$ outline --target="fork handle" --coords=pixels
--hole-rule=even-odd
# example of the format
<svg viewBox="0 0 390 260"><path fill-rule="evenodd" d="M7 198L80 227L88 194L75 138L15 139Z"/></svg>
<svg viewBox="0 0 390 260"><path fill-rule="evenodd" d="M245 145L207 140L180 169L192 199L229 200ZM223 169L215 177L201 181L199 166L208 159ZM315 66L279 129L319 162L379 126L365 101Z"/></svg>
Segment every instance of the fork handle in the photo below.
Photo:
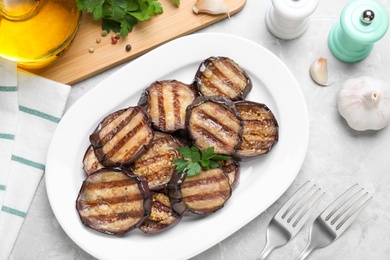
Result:
<svg viewBox="0 0 390 260"><path fill-rule="evenodd" d="M262 252L260 254L256 259L257 260L265 260L267 257L271 252L274 248L275 247L271 246L269 242L267 240L267 243L264 248Z"/></svg>
<svg viewBox="0 0 390 260"><path fill-rule="evenodd" d="M302 252L297 258L296 260L302 260L306 259L306 258L317 246L316 244L312 243L309 242L305 249Z"/></svg>

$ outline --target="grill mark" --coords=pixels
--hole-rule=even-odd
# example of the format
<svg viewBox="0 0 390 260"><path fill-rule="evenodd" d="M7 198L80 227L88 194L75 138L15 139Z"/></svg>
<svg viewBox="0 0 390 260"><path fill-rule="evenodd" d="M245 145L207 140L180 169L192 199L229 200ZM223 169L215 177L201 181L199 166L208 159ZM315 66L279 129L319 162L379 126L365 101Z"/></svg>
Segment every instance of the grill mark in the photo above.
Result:
<svg viewBox="0 0 390 260"><path fill-rule="evenodd" d="M219 129L224 131L227 134L233 138L231 139L236 139L238 135L235 131L231 129L226 125L222 123L223 122L217 120L217 118L216 118L211 115L207 114L202 110L198 110L196 113L196 115L200 117L201 119L209 122L215 126Z"/></svg>
<svg viewBox="0 0 390 260"><path fill-rule="evenodd" d="M155 87L157 95L158 105L158 112L159 116L158 123L159 128L164 129L165 129L166 122L165 124L166 118L165 114L164 105L163 88L161 84L157 84Z"/></svg>
<svg viewBox="0 0 390 260"><path fill-rule="evenodd" d="M267 150L274 144L277 137L277 129L274 125L275 122L272 119L267 122L251 121L246 121L244 124L244 128L243 141L240 146L240 150L244 148L245 149ZM257 131L252 130L251 127L258 127ZM250 131L245 131L246 125Z"/></svg>
<svg viewBox="0 0 390 260"><path fill-rule="evenodd" d="M240 149L254 149L258 151L265 150L267 150L273 145L274 141L275 140L269 140L265 141L259 140L247 140L245 137L244 140Z"/></svg>
<svg viewBox="0 0 390 260"><path fill-rule="evenodd" d="M184 189L198 186L205 185L209 185L215 183L217 183L223 181L227 179L225 175L221 174L216 175L218 176L213 176L205 178L193 180L189 179L185 179L187 180L182 184L182 189Z"/></svg>
<svg viewBox="0 0 390 260"><path fill-rule="evenodd" d="M203 85L211 92L216 95L224 95L225 93L215 85L211 83L209 79L207 77L203 76L201 77Z"/></svg>
<svg viewBox="0 0 390 260"><path fill-rule="evenodd" d="M197 125L191 124L191 130L197 133L203 137L208 143L215 144L214 146L220 147L224 149L228 148L230 150L231 147L222 141L223 140L218 139L215 135L211 133L207 130Z"/></svg>
<svg viewBox="0 0 390 260"><path fill-rule="evenodd" d="M276 124L274 120L261 120L263 121L255 120L245 120L243 124L244 128L244 133L248 133L247 129L248 131L249 129L249 133L252 133L257 135L264 134L270 134L275 132L276 130Z"/></svg>
<svg viewBox="0 0 390 260"><path fill-rule="evenodd" d="M216 104L212 102L210 102L205 104L203 105L206 106L207 109L207 105L208 105L217 112L224 115L228 117L228 119L233 121L238 125L240 125L240 121L234 113L229 109L224 106L225 105L220 104Z"/></svg>
<svg viewBox="0 0 390 260"><path fill-rule="evenodd" d="M256 121L245 121L244 123L244 127L243 136L265 137L271 138L275 138L277 134L277 129L275 126L275 121L271 120L269 121L262 121L264 122Z"/></svg>
<svg viewBox="0 0 390 260"><path fill-rule="evenodd" d="M234 73L236 77L237 76L244 84L243 87L245 88L247 81L246 82L246 77L242 71L232 62L228 60L226 60L222 61L222 63L231 70L230 71ZM234 86L237 86L241 93L242 89L240 86L236 85ZM223 74L223 71L222 72Z"/></svg>
<svg viewBox="0 0 390 260"><path fill-rule="evenodd" d="M225 191L219 191L208 193L203 193L199 195L195 195L191 196L183 197L183 202L188 203L193 203L199 201L205 201L210 200L210 201L221 198L225 201L229 196L230 192L227 190L223 190Z"/></svg>
<svg viewBox="0 0 390 260"><path fill-rule="evenodd" d="M122 180L103 182L96 182L98 183L87 182L85 185L86 189L91 191L95 190L119 188L119 187L130 186L136 184L137 184L135 180L128 178Z"/></svg>
<svg viewBox="0 0 390 260"><path fill-rule="evenodd" d="M133 147L133 149L127 151L127 152L124 157L127 158L133 155L139 151L141 147ZM140 142L145 144L146 141L149 137L149 135L145 137L143 138L145 139L139 140ZM142 128L145 128L146 122L145 123ZM142 129L140 129L136 132L142 131ZM149 130L148 132L150 133Z"/></svg>
<svg viewBox="0 0 390 260"><path fill-rule="evenodd" d="M98 206L103 205L113 205L123 203L130 203L140 201L144 200L143 199L143 195L141 194L133 194L135 195L130 195L117 197L107 198L102 198L98 200L83 201L81 204L82 205L82 209L89 209L89 208Z"/></svg>
<svg viewBox="0 0 390 260"><path fill-rule="evenodd" d="M129 140L129 139L133 138L136 134L142 130L146 124L146 120L142 120L139 124L130 131L112 147L112 149L106 154L106 158L112 158L122 147L126 145ZM128 155L137 152L137 146L134 146L133 149L131 149L125 154L125 158L128 158ZM142 142L145 140L137 140Z"/></svg>
<svg viewBox="0 0 390 260"><path fill-rule="evenodd" d="M131 113L123 120L111 131L107 133L104 137L101 137L101 141L103 145L110 141L122 128L126 125L138 114L140 110L138 107L134 107L131 111ZM124 113L121 113L121 114L115 117L115 119L110 121L110 123L116 119L118 117ZM124 111L125 114L128 111ZM106 127L108 124L105 126Z"/></svg>
<svg viewBox="0 0 390 260"><path fill-rule="evenodd" d="M267 119L251 120L247 120L243 119L245 120L244 122L250 125L259 125L266 126L264 125L271 126L275 126L276 124L275 120L273 119Z"/></svg>
<svg viewBox="0 0 390 260"><path fill-rule="evenodd" d="M178 93L178 87L180 87L176 84L172 84L173 99L174 113L174 127L177 128L177 127L182 125L181 122L181 105L180 96Z"/></svg>
<svg viewBox="0 0 390 260"><path fill-rule="evenodd" d="M167 213L167 214L171 215L171 213L172 211L170 206L163 203L164 202L158 201L157 200L153 202L153 208L159 209L158 210L161 212Z"/></svg>
<svg viewBox="0 0 390 260"><path fill-rule="evenodd" d="M209 67L208 67L218 79L220 79L223 84L234 91L237 94L241 93L241 88L234 84L229 78L225 76L225 74L216 67L213 61L213 65ZM225 62L222 63L225 65L228 63L231 65L230 62ZM236 74L236 70L235 68L231 70L233 70L234 74ZM228 65L226 66L230 68L232 67Z"/></svg>
<svg viewBox="0 0 390 260"><path fill-rule="evenodd" d="M142 211L127 211L129 212L124 212L114 213L106 215L101 214L97 215L92 215L87 217L88 222L93 224L96 223L114 223L118 221L121 221L129 219L134 219L137 221L142 217L143 217L144 212Z"/></svg>

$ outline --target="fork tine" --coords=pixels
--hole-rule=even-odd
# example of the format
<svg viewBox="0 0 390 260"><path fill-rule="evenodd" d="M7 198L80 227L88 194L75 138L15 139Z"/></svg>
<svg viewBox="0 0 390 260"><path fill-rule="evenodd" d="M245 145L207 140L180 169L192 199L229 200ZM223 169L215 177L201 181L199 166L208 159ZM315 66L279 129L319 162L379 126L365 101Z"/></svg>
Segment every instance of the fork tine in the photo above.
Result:
<svg viewBox="0 0 390 260"><path fill-rule="evenodd" d="M302 207L309 201L312 195L312 192L317 188L316 192L319 189L315 186L317 185L313 185L308 191L306 191L303 195L291 208L292 213L291 214L287 220L288 223L292 222L291 221ZM286 217L287 216L289 212L284 213L284 217Z"/></svg>
<svg viewBox="0 0 390 260"><path fill-rule="evenodd" d="M330 205L321 215L322 219L327 222L338 236L342 234L356 218L361 212L369 203L372 199L372 195L368 198L369 193L364 191L364 188L360 188L358 184L355 184L345 192Z"/></svg>
<svg viewBox="0 0 390 260"><path fill-rule="evenodd" d="M341 195L331 204L321 213L321 217L326 221L330 219L340 207L345 204L345 202L349 197L352 192L357 188L358 184L355 184L351 187Z"/></svg>
<svg viewBox="0 0 390 260"><path fill-rule="evenodd" d="M364 191L364 190L365 189L361 188L344 202L335 212L334 214L334 218L330 222L332 225L338 221L340 217L344 215L349 210L353 207L352 206L357 204L359 200L361 200L364 195L360 196Z"/></svg>
<svg viewBox="0 0 390 260"><path fill-rule="evenodd" d="M275 218L283 221L287 224L291 224L292 228L299 230L303 226L314 210L319 202L321 197L325 194L321 189L314 184L310 186L308 181L298 190L294 193L292 197L284 204L280 210L276 213Z"/></svg>
<svg viewBox="0 0 390 260"><path fill-rule="evenodd" d="M308 181L302 185L291 197L288 201L285 202L285 203L279 210L276 214L275 216L279 216L280 218L284 219L286 216L299 201L302 196L306 191L307 193L306 189L309 185L310 181Z"/></svg>
<svg viewBox="0 0 390 260"><path fill-rule="evenodd" d="M318 188L313 195L309 198L304 205L300 210L297 218L294 222L292 226L298 229L299 229L303 226L310 216L315 209L321 198L325 193L319 188Z"/></svg>
<svg viewBox="0 0 390 260"><path fill-rule="evenodd" d="M351 210L350 211L341 221L336 227L336 232L343 233L350 225L356 218L364 209L371 201L373 197L371 195L367 200L356 209L355 208L357 207L350 207ZM359 198L359 199L353 206L359 205L359 203L361 203L364 198L368 196L368 192L367 191L364 195Z"/></svg>

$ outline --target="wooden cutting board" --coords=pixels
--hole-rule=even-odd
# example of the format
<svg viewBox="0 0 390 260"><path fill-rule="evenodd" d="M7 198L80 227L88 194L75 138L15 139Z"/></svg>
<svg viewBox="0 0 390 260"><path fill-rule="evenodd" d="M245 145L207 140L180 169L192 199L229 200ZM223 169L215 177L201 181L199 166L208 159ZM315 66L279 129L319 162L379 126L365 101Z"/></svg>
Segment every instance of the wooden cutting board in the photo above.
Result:
<svg viewBox="0 0 390 260"><path fill-rule="evenodd" d="M111 44L111 37L112 33L105 37L101 37L101 21L94 21L89 13L83 13L78 32L71 46L65 53L49 66L34 73L61 83L70 84L70 85L97 74L103 71L135 58L168 41L191 33L228 17L226 14L218 15L196 14L191 10L196 0L181 0L180 8L173 4L174 0L160 0L164 10L164 13L154 17L150 20L137 24L128 36L120 39L116 45ZM247 0L224 0L229 9L230 16L240 11L244 6ZM125 48L128 43L133 47L129 53ZM95 42L98 38L102 39L100 43ZM88 52L90 48L94 49L93 53Z"/></svg>

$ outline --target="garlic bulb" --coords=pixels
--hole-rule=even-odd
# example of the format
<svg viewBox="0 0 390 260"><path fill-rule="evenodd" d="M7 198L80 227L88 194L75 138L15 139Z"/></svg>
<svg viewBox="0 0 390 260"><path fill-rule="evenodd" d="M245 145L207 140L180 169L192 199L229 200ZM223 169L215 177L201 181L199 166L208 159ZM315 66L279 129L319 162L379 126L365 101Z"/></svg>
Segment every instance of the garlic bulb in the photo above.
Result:
<svg viewBox="0 0 390 260"><path fill-rule="evenodd" d="M342 86L338 96L338 109L341 116L345 118L349 126L354 129L359 131L370 130L378 130L384 128L388 123L390 116L390 86L384 82L367 76L346 80Z"/></svg>
<svg viewBox="0 0 390 260"><path fill-rule="evenodd" d="M327 63L327 59L320 57L313 62L310 67L310 74L313 80L318 84L322 86L327 86L328 74Z"/></svg>
<svg viewBox="0 0 390 260"><path fill-rule="evenodd" d="M224 0L197 0L193 8L194 13L198 14L199 13L215 14L219 14L228 13L228 8L225 3Z"/></svg>

